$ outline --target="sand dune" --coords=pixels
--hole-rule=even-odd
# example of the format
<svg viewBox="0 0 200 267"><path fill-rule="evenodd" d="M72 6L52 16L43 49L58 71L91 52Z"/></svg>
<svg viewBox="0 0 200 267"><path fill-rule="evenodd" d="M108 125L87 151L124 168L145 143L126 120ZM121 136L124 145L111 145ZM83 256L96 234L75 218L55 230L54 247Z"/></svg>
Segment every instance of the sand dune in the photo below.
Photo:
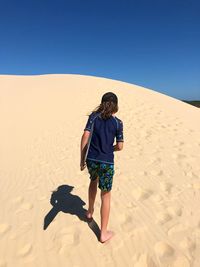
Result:
<svg viewBox="0 0 200 267"><path fill-rule="evenodd" d="M84 266L135 267L200 267L200 138L200 113L199 109L176 99L149 89L114 80L89 76L75 75L9 76L0 76L0 108L1 120L0 143L0 186L1 190L0 229L0 267L18 267L27 266L50 267L61 266L80 267ZM89 180L87 170L80 172L79 165L80 139L90 111L99 104L102 94L110 90L118 95L120 109L116 115L124 121L124 150L115 154L115 173L113 185L109 226L116 233L113 239L105 245L97 241L100 222L100 198L98 193L97 197L93 222L89 224L84 221L83 213L87 206L87 191ZM59 187L58 192L54 192Z"/></svg>

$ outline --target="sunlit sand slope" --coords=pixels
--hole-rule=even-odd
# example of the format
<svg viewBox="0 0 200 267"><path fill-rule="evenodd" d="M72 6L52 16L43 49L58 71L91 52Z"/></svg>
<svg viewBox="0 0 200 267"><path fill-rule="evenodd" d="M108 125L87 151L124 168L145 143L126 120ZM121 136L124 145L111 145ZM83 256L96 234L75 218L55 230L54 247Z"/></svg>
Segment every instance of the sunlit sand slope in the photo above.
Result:
<svg viewBox="0 0 200 267"><path fill-rule="evenodd" d="M176 99L149 89L119 81L89 76L75 75L43 75L41 76L0 76L0 108L1 120L0 143L0 200L1 204L0 215L0 267L7 267L56 267L80 267L84 266L135 267L200 267L200 113L199 109ZM84 219L84 211L87 207L87 194L89 178L86 168L82 173L79 168L80 154L80 140L89 114L100 102L102 95L109 91L116 93L119 99L119 110L116 115L124 122L124 150L115 153L115 173L112 192L109 228L115 232L115 236L106 244L101 244L98 240L100 221L100 201L99 190L96 201L93 222L88 224ZM58 191L53 193L58 187Z"/></svg>

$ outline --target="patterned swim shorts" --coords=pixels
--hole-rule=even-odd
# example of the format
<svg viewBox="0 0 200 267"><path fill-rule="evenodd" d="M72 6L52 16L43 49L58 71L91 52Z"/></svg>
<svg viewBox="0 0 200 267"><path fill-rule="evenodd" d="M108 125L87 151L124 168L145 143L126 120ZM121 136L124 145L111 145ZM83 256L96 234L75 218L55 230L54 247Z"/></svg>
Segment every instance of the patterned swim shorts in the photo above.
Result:
<svg viewBox="0 0 200 267"><path fill-rule="evenodd" d="M86 162L88 171L90 175L90 179L93 181L97 179L98 176L99 178L99 183L98 187L103 191L110 191L112 188L113 176L115 171L114 170L114 164L104 163L87 159Z"/></svg>

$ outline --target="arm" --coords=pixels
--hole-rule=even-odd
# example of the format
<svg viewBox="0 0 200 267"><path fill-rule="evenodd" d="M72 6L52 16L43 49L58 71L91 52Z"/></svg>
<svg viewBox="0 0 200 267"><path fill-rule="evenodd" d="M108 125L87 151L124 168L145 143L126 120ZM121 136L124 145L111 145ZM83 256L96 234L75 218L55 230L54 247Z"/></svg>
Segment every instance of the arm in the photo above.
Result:
<svg viewBox="0 0 200 267"><path fill-rule="evenodd" d="M114 151L121 151L123 148L123 142L117 142L116 145L113 146Z"/></svg>
<svg viewBox="0 0 200 267"><path fill-rule="evenodd" d="M121 151L123 148L124 137L123 134L123 122L121 120L117 119L118 123L118 125L116 133L116 145L113 146L113 150L116 151Z"/></svg>
<svg viewBox="0 0 200 267"><path fill-rule="evenodd" d="M87 143L89 138L90 132L91 131L85 130L81 138L80 151L80 166L83 167L84 163L84 161L83 163L84 158L87 148Z"/></svg>
<svg viewBox="0 0 200 267"><path fill-rule="evenodd" d="M92 125L92 116L91 114L88 118L86 125L84 129L84 132L81 138L80 151L80 165L81 171L85 168L85 164L84 159L87 149L87 145L90 134L91 129Z"/></svg>

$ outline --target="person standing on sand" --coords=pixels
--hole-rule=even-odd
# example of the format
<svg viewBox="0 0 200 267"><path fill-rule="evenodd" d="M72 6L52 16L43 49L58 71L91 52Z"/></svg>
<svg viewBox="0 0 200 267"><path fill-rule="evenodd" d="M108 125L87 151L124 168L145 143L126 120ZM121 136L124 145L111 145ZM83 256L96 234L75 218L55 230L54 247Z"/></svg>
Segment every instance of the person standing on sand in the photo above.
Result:
<svg viewBox="0 0 200 267"><path fill-rule="evenodd" d="M87 167L90 177L90 182L88 191L89 207L86 213L86 218L91 221L94 210L94 204L97 191L97 184L101 191L101 206L100 210L101 220L101 225L100 242L104 243L113 237L114 233L113 231L108 231L107 228L110 210L110 206L111 192L114 173L114 151L119 151L123 149L123 144L124 140L123 135L123 122L114 115L118 110L118 98L114 93L110 92L103 94L101 104L90 114L81 139L81 154L80 167L81 171ZM85 155L85 151L92 127L93 124L93 129L92 136L86 160L86 162L84 161ZM116 137L116 144L113 146L115 137Z"/></svg>

